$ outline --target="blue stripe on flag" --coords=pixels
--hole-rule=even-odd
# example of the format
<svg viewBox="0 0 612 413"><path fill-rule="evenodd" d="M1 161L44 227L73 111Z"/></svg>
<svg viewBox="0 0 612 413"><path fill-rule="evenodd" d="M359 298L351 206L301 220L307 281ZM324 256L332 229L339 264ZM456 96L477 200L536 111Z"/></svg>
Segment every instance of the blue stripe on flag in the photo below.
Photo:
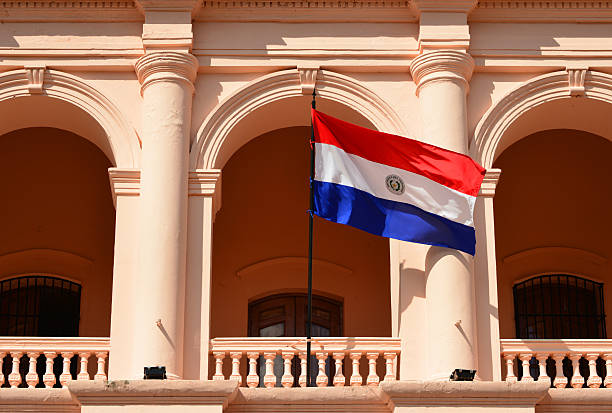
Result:
<svg viewBox="0 0 612 413"><path fill-rule="evenodd" d="M335 222L349 225L373 234L406 241L457 249L472 255L475 253L475 231L473 227L457 223L428 212L409 204L382 199L360 190L348 186L314 180L313 185L315 204L314 213L322 218Z"/></svg>

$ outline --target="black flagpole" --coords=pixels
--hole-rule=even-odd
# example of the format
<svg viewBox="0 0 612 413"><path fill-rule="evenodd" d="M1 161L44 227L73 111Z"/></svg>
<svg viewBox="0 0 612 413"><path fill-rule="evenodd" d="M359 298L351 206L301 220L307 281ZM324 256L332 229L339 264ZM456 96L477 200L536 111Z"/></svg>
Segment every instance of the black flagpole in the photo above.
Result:
<svg viewBox="0 0 612 413"><path fill-rule="evenodd" d="M309 201L310 205L309 212L309 234L308 257L308 279L307 302L307 347L306 380L306 386L311 386L311 350L312 314L312 267L313 245L313 226L314 200L313 185L315 165L315 143L314 128L311 116L311 138L310 142L311 152L310 175L310 186ZM316 89L313 89L311 107L316 110Z"/></svg>

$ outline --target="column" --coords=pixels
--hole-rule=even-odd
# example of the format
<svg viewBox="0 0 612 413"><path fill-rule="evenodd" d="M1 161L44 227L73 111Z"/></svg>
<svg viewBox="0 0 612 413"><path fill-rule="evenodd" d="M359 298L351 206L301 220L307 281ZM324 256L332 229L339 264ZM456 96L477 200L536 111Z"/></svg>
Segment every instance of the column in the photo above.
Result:
<svg viewBox="0 0 612 413"><path fill-rule="evenodd" d="M426 285L425 291L428 328L428 345L427 378L447 380L454 369L477 369L477 363L474 278L474 264L472 256L455 250L432 246L427 253L425 265ZM429 143L461 153L467 154L468 144L466 95L468 91L468 84L474 65L473 59L466 52L455 50L434 50L422 54L413 60L410 71L416 84L422 115L422 140Z"/></svg>
<svg viewBox="0 0 612 413"><path fill-rule="evenodd" d="M132 303L133 297L137 294L133 280L137 270L138 250L139 218L140 169L109 168L109 175L113 198L116 210L114 258L110 337L111 347L109 362L109 376L110 380L130 378L143 378L141 369L136 370L132 369L132 344L133 332ZM86 369L81 371L79 378L90 379ZM81 353L81 364L84 357Z"/></svg>
<svg viewBox="0 0 612 413"><path fill-rule="evenodd" d="M187 268L185 307L185 335L184 378L198 380L209 380L209 342L210 338L212 262L212 235L214 218L221 205L221 170L196 170L189 173L189 183L188 214L189 220L188 235Z"/></svg>
<svg viewBox="0 0 612 413"><path fill-rule="evenodd" d="M187 192L189 137L192 97L198 63L194 56L186 52L172 51L155 51L146 54L138 60L135 66L141 86L143 100L140 214L140 257L138 270L134 275L135 287L138 291L133 300L133 361L134 371L142 373L144 366L165 366L168 378L174 379L182 377L186 250L187 228Z"/></svg>

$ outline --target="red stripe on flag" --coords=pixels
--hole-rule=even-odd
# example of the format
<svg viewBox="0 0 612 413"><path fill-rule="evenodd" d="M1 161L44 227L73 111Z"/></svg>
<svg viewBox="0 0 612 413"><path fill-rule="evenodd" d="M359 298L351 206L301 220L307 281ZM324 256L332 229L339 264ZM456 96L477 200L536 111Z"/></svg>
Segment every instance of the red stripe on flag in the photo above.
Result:
<svg viewBox="0 0 612 413"><path fill-rule="evenodd" d="M322 113L313 109L312 116L316 142L333 145L347 152L377 163L384 164L422 175L434 181L468 195L477 196L486 170L468 156L408 138L376 131L351 124Z"/></svg>

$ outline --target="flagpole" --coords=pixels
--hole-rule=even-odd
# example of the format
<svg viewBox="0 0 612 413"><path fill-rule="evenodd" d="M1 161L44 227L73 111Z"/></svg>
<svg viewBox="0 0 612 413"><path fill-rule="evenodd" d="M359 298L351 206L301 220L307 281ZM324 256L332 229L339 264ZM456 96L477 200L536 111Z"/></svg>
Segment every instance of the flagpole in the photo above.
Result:
<svg viewBox="0 0 612 413"><path fill-rule="evenodd" d="M308 257L308 279L307 302L307 345L306 374L306 386L311 386L311 355L312 311L312 267L313 245L313 225L314 203L313 181L314 179L315 145L314 127L312 121L312 115L311 117L311 134L310 145L311 151L310 174L309 211L309 234ZM311 108L316 110L316 89L313 88Z"/></svg>

